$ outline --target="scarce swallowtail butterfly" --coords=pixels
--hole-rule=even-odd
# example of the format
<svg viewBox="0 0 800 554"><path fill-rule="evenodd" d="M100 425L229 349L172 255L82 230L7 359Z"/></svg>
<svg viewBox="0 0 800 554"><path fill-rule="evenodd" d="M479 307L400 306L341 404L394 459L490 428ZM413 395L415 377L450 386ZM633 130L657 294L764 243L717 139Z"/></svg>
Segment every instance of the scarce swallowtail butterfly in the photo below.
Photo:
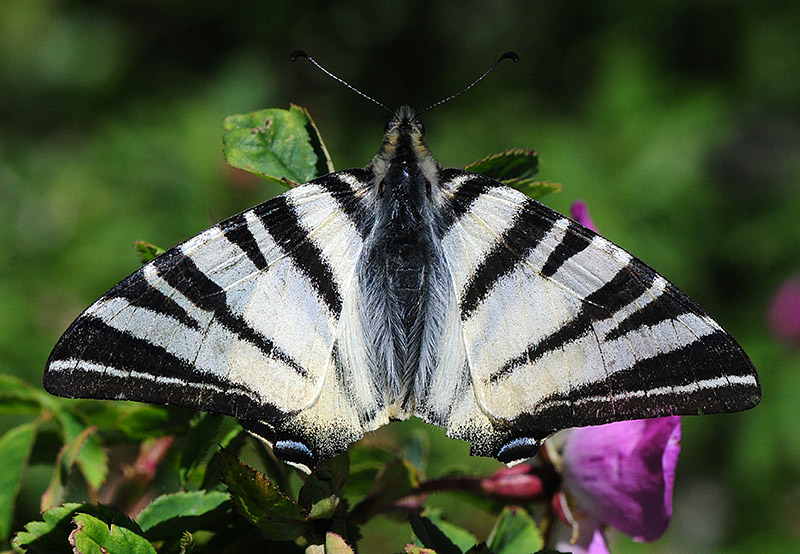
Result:
<svg viewBox="0 0 800 554"><path fill-rule="evenodd" d="M211 227L140 268L92 304L67 330L51 353L44 376L44 388L59 396L131 400L179 406L232 415L249 431L269 443L277 457L308 471L321 459L335 456L369 431L413 415L445 428L448 436L470 442L472 454L511 463L531 457L545 438L563 428L666 415L731 412L752 408L761 399L758 376L742 348L707 313L653 269L603 237L496 180L464 170L441 167L424 144L424 127L410 107L401 107L388 122L379 152L365 168L339 171L319 177Z"/></svg>

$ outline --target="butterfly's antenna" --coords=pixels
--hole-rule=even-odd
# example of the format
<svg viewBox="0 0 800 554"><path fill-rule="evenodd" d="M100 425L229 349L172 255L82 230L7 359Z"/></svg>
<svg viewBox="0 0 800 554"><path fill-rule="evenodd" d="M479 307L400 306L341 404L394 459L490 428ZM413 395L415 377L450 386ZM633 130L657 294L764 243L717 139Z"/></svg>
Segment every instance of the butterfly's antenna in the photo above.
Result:
<svg viewBox="0 0 800 554"><path fill-rule="evenodd" d="M392 111L382 103L360 91L342 79L327 70L303 50L295 50L290 56L290 61L294 61L300 57L308 59L311 63L326 74L366 99L371 101L377 105L383 108L390 113L392 113Z"/></svg>
<svg viewBox="0 0 800 554"><path fill-rule="evenodd" d="M519 63L519 57L514 51L508 51L501 56L479 77L465 88L459 92L445 98L433 104L421 111L418 115L426 112L433 108L438 106L459 96L466 92L482 80L501 62L506 59L512 59L515 63Z"/></svg>

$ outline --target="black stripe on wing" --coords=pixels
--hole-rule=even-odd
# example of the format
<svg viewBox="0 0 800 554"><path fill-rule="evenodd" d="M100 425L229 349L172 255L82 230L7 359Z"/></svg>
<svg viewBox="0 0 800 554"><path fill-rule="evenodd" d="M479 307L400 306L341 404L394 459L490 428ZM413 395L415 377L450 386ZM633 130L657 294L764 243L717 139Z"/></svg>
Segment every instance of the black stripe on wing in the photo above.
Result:
<svg viewBox="0 0 800 554"><path fill-rule="evenodd" d="M519 210L511 226L504 231L493 248L474 271L461 294L460 305L462 319L468 319L500 280L514 270L540 242L562 216L533 199L526 198L519 204ZM443 229L445 233L457 222L467 214L477 199L499 187L506 187L502 183L486 177L463 171L450 169L442 171L442 179L466 179L459 187L448 194L449 202L443 213ZM542 264L541 274L549 278L569 259L586 248L591 241L594 234L571 220L561 241ZM509 202L498 198L497 202Z"/></svg>
<svg viewBox="0 0 800 554"><path fill-rule="evenodd" d="M171 298L165 295L148 283L142 271L138 271L110 290L103 298L125 298L132 306L140 307L171 317L183 325L195 330L200 330L200 324L195 318L188 314L186 310Z"/></svg>
<svg viewBox="0 0 800 554"><path fill-rule="evenodd" d="M574 221L571 220L562 239L553 251L549 255L541 270L541 274L546 277L550 277L554 275L563 264L570 258L587 248L591 242L591 238L586 235L586 229Z"/></svg>
<svg viewBox="0 0 800 554"><path fill-rule="evenodd" d="M251 213L259 219L283 253L291 257L297 267L308 279L316 292L334 316L338 316L341 310L342 300L338 285L329 262L310 237L314 230L306 228L288 196L281 195L253 208L248 212L242 212L221 223L220 227L227 239L241 249L259 271L269 267L265 255L259 247L257 238L247 223L246 214ZM369 173L364 170L350 170L329 174L307 183L321 188L336 202L338 208L356 228L362 239L369 234L374 219L359 192L369 186ZM360 183L361 189L354 189L351 182Z"/></svg>
<svg viewBox="0 0 800 554"><path fill-rule="evenodd" d="M257 348L266 356L282 362L303 377L308 377L308 371L268 338L252 327L241 315L233 313L228 305L225 291L202 272L192 260L177 247L167 252L152 262L159 274L166 282L200 309L213 312L214 320L239 338L248 342Z"/></svg>
<svg viewBox="0 0 800 554"><path fill-rule="evenodd" d="M692 302L682 302L678 299L690 300L676 287L667 281L666 287L660 296L642 307L634 311L622 320L616 322L616 326L607 333L602 338L607 341L615 340L633 331L647 328L668 320L673 319L685 314L692 313L704 315L704 311Z"/></svg>
<svg viewBox="0 0 800 554"><path fill-rule="evenodd" d="M320 250L309 237L309 231L302 224L294 207L286 196L281 195L254 209L254 213L258 216L269 233L284 253L290 257L299 271L306 276L320 298L327 305L330 312L337 317L342 307L342 298L331 267Z"/></svg>
<svg viewBox="0 0 800 554"><path fill-rule="evenodd" d="M510 422L510 426L527 436L545 437L557 430L572 427L602 424L614 421L677 415L695 415L701 413L724 413L745 410L754 406L760 401L760 387L754 367L739 345L725 331L718 331L673 351L641 360L630 368L613 374L607 379L575 388L568 393L554 394L542 401L542 408L520 416Z"/></svg>
<svg viewBox="0 0 800 554"><path fill-rule="evenodd" d="M93 316L85 315L76 320L58 342L50 356L44 376L44 386L47 391L61 396L133 400L195 408L232 415L236 417L255 417L268 419L282 415L276 407L263 402L248 388L206 372L198 371L189 362L146 340L113 328Z"/></svg>
<svg viewBox="0 0 800 554"><path fill-rule="evenodd" d="M536 209L536 201L529 199L520 209L514 222L503 234L498 241L475 270L461 295L460 302L461 317L466 320L488 295L492 289L504 276L509 274L539 243L548 231L552 229L552 222L541 217Z"/></svg>
<svg viewBox="0 0 800 554"><path fill-rule="evenodd" d="M449 191L447 206L442 211L441 228L439 232L440 237L444 236L450 228L454 224L467 213L474 202L483 194L493 188L504 185L496 181L477 174L455 169L443 169L440 173L440 180L444 189ZM447 182L460 177L467 177L457 190L451 190Z"/></svg>
<svg viewBox="0 0 800 554"><path fill-rule="evenodd" d="M599 320L606 319L638 298L650 288L657 276L654 271L636 260L624 267L609 281L584 299L579 314L560 328L536 343L532 343L521 353L511 358L488 378L491 383L495 383L507 377L518 367L534 362L548 353L562 348L568 344L581 338L592 330L593 323Z"/></svg>
<svg viewBox="0 0 800 554"><path fill-rule="evenodd" d="M575 388L568 392L551 395L542 401L539 407L506 421L497 423L493 434L481 437L471 444L471 453L495 457L506 464L533 456L543 440L558 430L629 420L678 415L695 415L703 413L725 413L745 410L756 406L760 399L760 385L754 368L746 355L728 334L721 330L683 347L639 362L629 369L613 374L610 379ZM617 390L617 394L609 394L609 389Z"/></svg>
<svg viewBox="0 0 800 554"><path fill-rule="evenodd" d="M360 169L352 169L325 175L311 182L324 188L337 203L338 208L342 211L356 228L363 240L370 234L374 220L374 216L367 207L360 193L368 188L373 178L370 172ZM349 177L351 181L355 180L360 184L361 190L355 190L345 177Z"/></svg>
<svg viewBox="0 0 800 554"><path fill-rule="evenodd" d="M266 269L268 265L264 255L259 246L256 238L253 234L248 225L245 215L246 212L242 212L228 219L220 225L224 235L227 239L245 253L248 258L258 270L262 270Z"/></svg>

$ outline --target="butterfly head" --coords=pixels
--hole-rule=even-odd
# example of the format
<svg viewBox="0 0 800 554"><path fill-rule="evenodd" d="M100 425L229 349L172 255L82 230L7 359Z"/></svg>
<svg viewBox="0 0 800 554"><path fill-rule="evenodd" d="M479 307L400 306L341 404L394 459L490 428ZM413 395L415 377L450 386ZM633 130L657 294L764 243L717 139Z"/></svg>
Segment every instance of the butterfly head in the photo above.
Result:
<svg viewBox="0 0 800 554"><path fill-rule="evenodd" d="M387 174L394 173L406 175L412 175L418 172L427 182L427 191L430 196L430 187L438 181L439 164L433 157L424 141L424 125L416 116L413 109L407 106L403 106L396 111L385 127L383 142L381 148L371 162L370 167L375 177L375 182L378 186L378 193L382 194L385 186ZM411 179L412 183L419 180Z"/></svg>
<svg viewBox="0 0 800 554"><path fill-rule="evenodd" d="M413 147L426 149L423 139L424 135L424 126L421 121L417 118L413 109L408 106L402 106L395 112L393 116L386 125L384 132L384 146L388 151L392 151L400 146L403 141L408 140Z"/></svg>

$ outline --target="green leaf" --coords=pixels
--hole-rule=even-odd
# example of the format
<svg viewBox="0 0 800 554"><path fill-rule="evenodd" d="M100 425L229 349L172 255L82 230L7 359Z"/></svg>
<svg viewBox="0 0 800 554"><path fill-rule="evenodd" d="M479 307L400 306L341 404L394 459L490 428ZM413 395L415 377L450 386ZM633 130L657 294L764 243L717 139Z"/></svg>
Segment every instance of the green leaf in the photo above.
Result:
<svg viewBox="0 0 800 554"><path fill-rule="evenodd" d="M319 175L331 172L333 167L321 138L307 110L293 104L289 110L271 109L230 116L224 119L223 151L227 162L233 166L261 176L283 185L304 183Z"/></svg>
<svg viewBox="0 0 800 554"><path fill-rule="evenodd" d="M218 434L224 422L229 421L223 416L215 414L201 413L191 422L189 433L181 440L183 447L180 451L179 477L182 485L185 486L193 471L215 451L218 443Z"/></svg>
<svg viewBox="0 0 800 554"><path fill-rule="evenodd" d="M394 458L383 466L376 475L372 487L369 492L353 510L351 517L358 522L365 522L374 514L383 511L397 501L414 493L419 481L419 477L415 468L406 460L399 458Z"/></svg>
<svg viewBox="0 0 800 554"><path fill-rule="evenodd" d="M227 454L236 454L240 452L243 447L252 437L251 435L242 429L237 421L233 427L218 441L218 446L223 447L214 450L205 465L203 479L200 488L207 489L213 488L220 484L222 479L221 474L221 458L223 450Z"/></svg>
<svg viewBox="0 0 800 554"><path fill-rule="evenodd" d="M487 540L487 544L493 554L521 554L534 553L543 548L543 540L538 527L527 511L520 507L507 506L503 510L497 520Z"/></svg>
<svg viewBox="0 0 800 554"><path fill-rule="evenodd" d="M41 508L47 510L62 503L66 494L66 484L68 481L70 464L65 463L64 459L69 446L65 444L61 448L55 461L52 478L48 486L42 495L40 502Z"/></svg>
<svg viewBox="0 0 800 554"><path fill-rule="evenodd" d="M346 542L340 535L329 531L326 535L325 550L327 554L354 554L354 550Z"/></svg>
<svg viewBox="0 0 800 554"><path fill-rule="evenodd" d="M320 176L334 171L335 169L329 153L325 145L320 132L309 112L306 108L293 105L290 105L290 108L298 107L302 109L309 123L306 129L311 138L311 144L317 158L316 171L316 176Z"/></svg>
<svg viewBox="0 0 800 554"><path fill-rule="evenodd" d="M87 439L76 460L78 466L83 476L93 493L97 491L105 481L108 474L108 458L100 442L95 434L90 434Z"/></svg>
<svg viewBox="0 0 800 554"><path fill-rule="evenodd" d="M374 485L376 475L386 463L396 458L386 449L374 448L358 444L353 448L349 449L350 467L350 474L343 487L345 495L354 502L366 496Z"/></svg>
<svg viewBox="0 0 800 554"><path fill-rule="evenodd" d="M134 247L140 258L141 263L144 264L149 262L165 252L164 249L142 240L138 240L134 242Z"/></svg>
<svg viewBox="0 0 800 554"><path fill-rule="evenodd" d="M343 516L344 505L342 501L341 487L347 478L349 465L348 454L344 453L331 460L326 460L319 464L306 481L299 493L298 503L307 511L309 519L332 519L338 512Z"/></svg>
<svg viewBox="0 0 800 554"><path fill-rule="evenodd" d="M423 470L427 465L430 452L430 435L425 431L418 429L414 429L403 443L401 452L402 458L406 459L414 467Z"/></svg>
<svg viewBox="0 0 800 554"><path fill-rule="evenodd" d="M504 182L511 179L526 179L533 178L538 170L538 156L536 152L530 149L516 148L488 156L466 166L465 169Z"/></svg>
<svg viewBox="0 0 800 554"><path fill-rule="evenodd" d="M103 431L103 436L110 440L138 441L170 435L183 435L188 432L191 420L196 417L196 412L189 409L172 406L159 406L147 404L130 402L116 402L108 401L102 402L93 400L84 402L69 401L73 409L78 412L83 420Z"/></svg>
<svg viewBox="0 0 800 554"><path fill-rule="evenodd" d="M65 446L59 454L58 459L60 463L56 469L53 479L43 498L43 506L50 507L59 504L63 501L63 496L68 476L73 466L77 466L89 488L90 495L95 495L104 482L108 474L108 459L98 437L94 434L95 426L86 426L83 420L70 410L76 407L76 403L60 402L52 408L53 418L58 424Z"/></svg>
<svg viewBox="0 0 800 554"><path fill-rule="evenodd" d="M117 524L113 522L109 524L89 514L79 513L73 519L75 528L69 537L69 542L73 545L75 554L156 554L155 548L139 533L134 530Z"/></svg>
<svg viewBox="0 0 800 554"><path fill-rule="evenodd" d="M227 492L215 491L190 491L163 495L158 497L142 510L137 519L137 523L144 532L146 537L151 540L163 540L175 537L184 531L193 531L220 527L219 522L230 509L230 496Z"/></svg>
<svg viewBox="0 0 800 554"><path fill-rule="evenodd" d="M78 513L87 513L108 521L114 521L119 524L138 529L128 518L105 506L88 504L68 503L45 511L42 516L42 521L33 521L25 525L25 530L16 534L11 544L18 550L31 553L52 554L72 554L73 550L68 541L68 536L73 530L72 518Z"/></svg>
<svg viewBox="0 0 800 554"><path fill-rule="evenodd" d="M43 521L33 521L25 524L25 530L16 534L12 541L12 545L19 551L38 553L71 553L72 550L67 541L67 536L72 529L71 522L73 515L85 505L71 503L46 510L42 515Z"/></svg>
<svg viewBox="0 0 800 554"><path fill-rule="evenodd" d="M462 554L463 551L429 518L412 513L409 517L409 521L416 536L425 547L433 549L439 554Z"/></svg>
<svg viewBox="0 0 800 554"><path fill-rule="evenodd" d="M437 554L435 550L428 548L422 547L412 544L407 544L404 549L405 554Z"/></svg>
<svg viewBox="0 0 800 554"><path fill-rule="evenodd" d="M31 415L38 414L45 407L49 407L55 399L41 390L18 378L5 374L0 374L0 414Z"/></svg>
<svg viewBox="0 0 800 554"><path fill-rule="evenodd" d="M34 423L26 423L13 428L6 432L0 439L0 460L2 460L2 470L0 470L0 540L4 541L9 539L14 511L15 502L21 483L21 476L28 463L31 451L36 438L38 425Z"/></svg>
<svg viewBox="0 0 800 554"><path fill-rule="evenodd" d="M532 198L539 199L553 192L560 192L563 188L561 184L547 181L540 181L533 179L509 179L502 182L508 186L514 188Z"/></svg>
<svg viewBox="0 0 800 554"><path fill-rule="evenodd" d="M127 403L116 403L117 404L126 404L125 412L120 412L120 418L117 422L117 429L123 432L126 436L135 440L141 440L161 437L169 435L182 435L187 432L191 420L197 412L186 408L170 406L166 407L143 404Z"/></svg>
<svg viewBox="0 0 800 554"><path fill-rule="evenodd" d="M329 519L333 518L337 510L341 505L342 500L339 495L333 494L326 495L318 493L325 491L323 489L319 489L315 491L313 500L308 509L308 515L309 519ZM313 478L308 480L314 480Z"/></svg>
<svg viewBox="0 0 800 554"><path fill-rule="evenodd" d="M189 532L185 531L182 536L179 544L180 546L180 550L179 554L187 554L193 550L195 545L194 539L193 535Z"/></svg>
<svg viewBox="0 0 800 554"><path fill-rule="evenodd" d="M472 533L450 522L443 519L441 513L428 511L425 516L453 542L457 546L464 552L477 544L477 539Z"/></svg>
<svg viewBox="0 0 800 554"><path fill-rule="evenodd" d="M73 467L77 465L90 489L90 493L94 494L104 481L108 472L107 456L93 434L96 429L94 426L81 428L81 424L68 413L62 412L60 416L66 443L59 453L51 482L42 497L42 506L46 508L52 507L63 502L70 473Z"/></svg>
<svg viewBox="0 0 800 554"><path fill-rule="evenodd" d="M466 554L496 554L490 550L486 543L480 543L475 545L471 548L464 553Z"/></svg>
<svg viewBox="0 0 800 554"><path fill-rule="evenodd" d="M354 554L353 548L347 544L345 540L339 535L329 531L325 536L325 545L311 545L306 548L305 554Z"/></svg>
<svg viewBox="0 0 800 554"><path fill-rule="evenodd" d="M240 462L223 448L220 454L220 468L223 481L228 488L237 511L247 520L257 526L266 537L275 540L294 540L303 535L313 531L313 525L309 522L306 511L290 498L282 493L273 482L252 468Z"/></svg>
<svg viewBox="0 0 800 554"><path fill-rule="evenodd" d="M552 192L559 192L562 188L561 184L544 181L539 181L534 178L538 170L538 156L535 150L517 148L491 155L466 166L466 169L500 181L506 185L520 191L532 198L538 199Z"/></svg>

